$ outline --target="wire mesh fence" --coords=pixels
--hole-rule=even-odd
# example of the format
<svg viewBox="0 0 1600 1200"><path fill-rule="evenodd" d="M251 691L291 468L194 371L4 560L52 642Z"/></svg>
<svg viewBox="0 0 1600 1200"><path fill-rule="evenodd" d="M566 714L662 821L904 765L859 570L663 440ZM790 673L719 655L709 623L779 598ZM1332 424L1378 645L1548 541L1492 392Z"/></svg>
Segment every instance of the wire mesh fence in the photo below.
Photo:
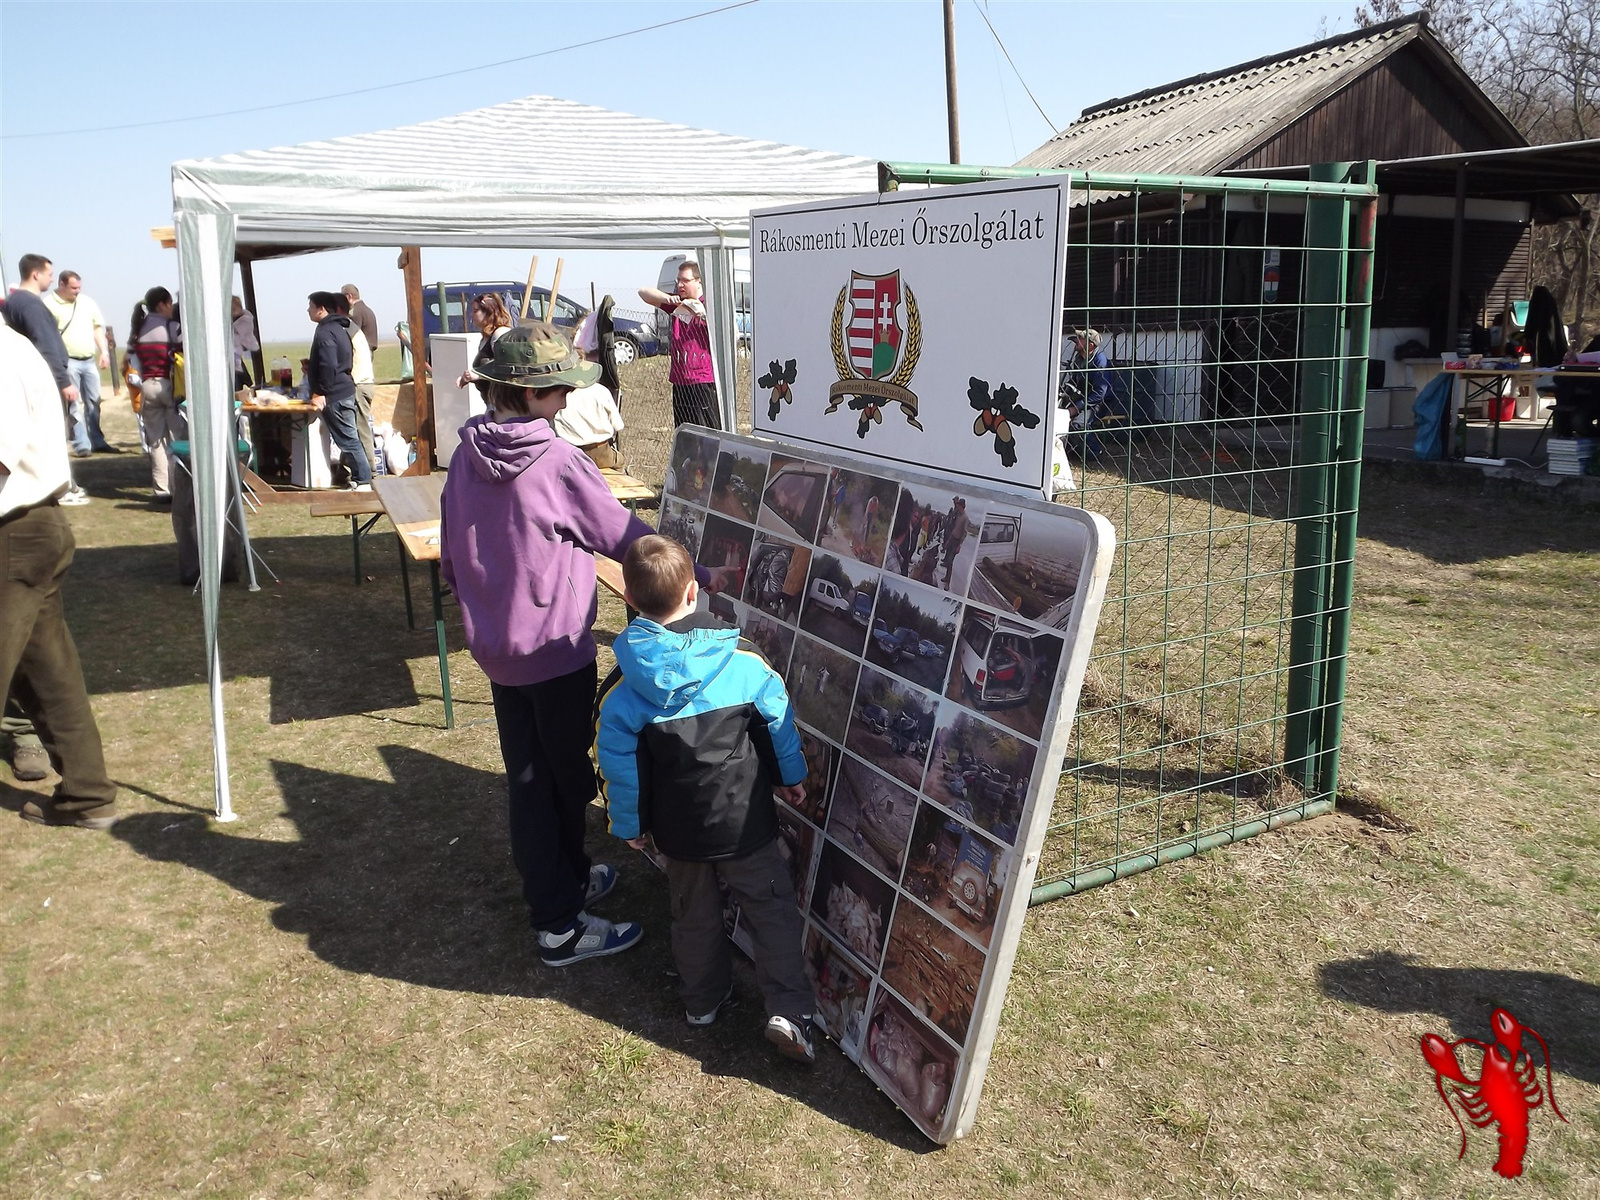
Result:
<svg viewBox="0 0 1600 1200"><path fill-rule="evenodd" d="M1351 246L1347 233L1364 200L1343 189L1294 193L1211 184L1088 180L1076 192L1067 259L1066 326L1101 333L1110 395L1067 440L1078 487L1057 498L1105 514L1119 530L1118 550L1033 896L1036 901L1070 893L1328 808L1333 799L1342 672L1348 605L1333 576L1348 571L1350 547L1335 536L1342 521L1353 539L1364 372L1369 244ZM1096 383L1093 369L1063 372L1063 399L1083 409ZM1297 621L1319 636L1297 638Z"/></svg>
<svg viewBox="0 0 1600 1200"><path fill-rule="evenodd" d="M658 489L663 485L674 429L670 385L667 379L668 356L660 355L639 359L619 369L622 391L620 405L626 427L619 440L623 459L628 473ZM737 356L737 432L749 433L751 429L751 395L750 360L746 353Z"/></svg>

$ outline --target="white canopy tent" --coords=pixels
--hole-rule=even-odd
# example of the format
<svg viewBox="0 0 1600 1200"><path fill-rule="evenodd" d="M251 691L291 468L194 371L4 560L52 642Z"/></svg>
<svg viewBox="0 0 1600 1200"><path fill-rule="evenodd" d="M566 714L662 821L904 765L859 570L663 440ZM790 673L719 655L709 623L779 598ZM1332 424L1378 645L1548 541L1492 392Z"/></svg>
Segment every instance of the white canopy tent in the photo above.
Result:
<svg viewBox="0 0 1600 1200"><path fill-rule="evenodd" d="M186 362L214 749L216 815L232 820L218 635L220 561L227 495L224 472L232 445L228 302L236 250L418 245L551 249L696 249L712 307L713 354L727 423L731 425L735 356L732 251L748 242L751 209L873 191L877 177L874 161L679 126L543 96L531 97L395 130L173 164L174 215L184 312Z"/></svg>

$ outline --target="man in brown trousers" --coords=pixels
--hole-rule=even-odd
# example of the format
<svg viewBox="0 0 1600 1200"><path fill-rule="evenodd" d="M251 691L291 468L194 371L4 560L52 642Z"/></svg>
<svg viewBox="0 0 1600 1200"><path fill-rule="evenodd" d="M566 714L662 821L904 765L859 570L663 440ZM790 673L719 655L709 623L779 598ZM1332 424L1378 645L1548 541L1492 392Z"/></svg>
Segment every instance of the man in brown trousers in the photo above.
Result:
<svg viewBox="0 0 1600 1200"><path fill-rule="evenodd" d="M116 787L107 774L100 735L89 703L78 653L64 618L61 585L76 548L71 527L58 502L72 485L60 393L45 360L24 336L0 324L0 695L12 691L33 721L60 781L50 800L26 802L20 816L36 823L105 830L116 821Z"/></svg>

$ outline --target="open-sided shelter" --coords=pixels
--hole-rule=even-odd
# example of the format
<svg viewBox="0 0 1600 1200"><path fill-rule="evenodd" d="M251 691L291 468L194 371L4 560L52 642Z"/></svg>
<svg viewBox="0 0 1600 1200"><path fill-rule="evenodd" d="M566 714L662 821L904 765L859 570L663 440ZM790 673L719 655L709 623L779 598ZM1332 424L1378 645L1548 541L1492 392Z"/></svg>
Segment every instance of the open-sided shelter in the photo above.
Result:
<svg viewBox="0 0 1600 1200"><path fill-rule="evenodd" d="M469 246L540 249L693 249L700 259L712 308L713 354L726 412L731 414L735 359L732 256L748 239L750 209L872 191L877 165L869 160L680 126L544 96L530 97L411 126L283 148L178 162L173 167L174 221L179 255L215 761L216 808L219 819L232 818L217 631L221 542L227 493L224 471L231 448L232 379L228 303L234 258L356 246Z"/></svg>

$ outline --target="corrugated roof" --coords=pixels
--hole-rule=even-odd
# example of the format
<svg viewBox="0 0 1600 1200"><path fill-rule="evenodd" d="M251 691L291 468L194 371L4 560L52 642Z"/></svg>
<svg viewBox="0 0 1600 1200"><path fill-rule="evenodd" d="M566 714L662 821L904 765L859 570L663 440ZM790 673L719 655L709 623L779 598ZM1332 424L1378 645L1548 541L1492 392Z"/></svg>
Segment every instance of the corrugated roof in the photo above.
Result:
<svg viewBox="0 0 1600 1200"><path fill-rule="evenodd" d="M1259 144L1423 32L1424 22L1411 17L1274 56L1242 64L1086 109L1076 122L1015 164L1020 167L1069 167L1120 173L1206 175L1230 166Z"/></svg>
<svg viewBox="0 0 1600 1200"><path fill-rule="evenodd" d="M873 160L681 126L547 96L533 96L397 129L174 164L174 196L193 190L225 205L237 219L241 244L397 244L412 236L431 244L483 244L486 234L556 246L586 244L692 245L747 233L751 209L874 191L877 165Z"/></svg>

